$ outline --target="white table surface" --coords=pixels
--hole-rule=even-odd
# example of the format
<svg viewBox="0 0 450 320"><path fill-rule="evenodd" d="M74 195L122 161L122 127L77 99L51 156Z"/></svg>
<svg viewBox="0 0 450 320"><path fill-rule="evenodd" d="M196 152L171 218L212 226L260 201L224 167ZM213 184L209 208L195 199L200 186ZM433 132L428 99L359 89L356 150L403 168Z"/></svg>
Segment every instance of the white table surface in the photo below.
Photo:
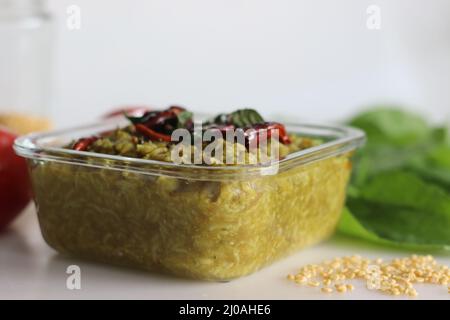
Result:
<svg viewBox="0 0 450 320"><path fill-rule="evenodd" d="M104 265L61 256L47 246L41 236L34 209L31 205L8 230L0 235L0 299L153 299L413 299L402 297L391 297L366 289L362 283L355 283L355 291L345 294L322 294L318 288L300 287L285 279L287 274L308 263L317 263L323 260L336 257L357 254L371 258L380 257L386 259L408 255L413 253L398 251L338 237L284 259L252 275L225 283L195 281ZM446 286L426 285L417 285L419 295L416 299L450 299ZM81 269L81 290L70 290L66 288L67 275L66 270L69 265L78 265ZM450 266L450 254L441 253L434 255L439 262Z"/></svg>

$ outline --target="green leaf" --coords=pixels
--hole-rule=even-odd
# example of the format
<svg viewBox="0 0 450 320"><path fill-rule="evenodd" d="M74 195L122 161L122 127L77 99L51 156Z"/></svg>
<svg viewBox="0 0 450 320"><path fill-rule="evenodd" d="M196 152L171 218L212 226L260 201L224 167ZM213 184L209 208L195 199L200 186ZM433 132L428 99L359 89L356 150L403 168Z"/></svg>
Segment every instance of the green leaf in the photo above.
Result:
<svg viewBox="0 0 450 320"><path fill-rule="evenodd" d="M217 115L212 121L208 121L206 124L206 125L210 124L214 124L223 125L228 124L228 114L225 114L224 113Z"/></svg>
<svg viewBox="0 0 450 320"><path fill-rule="evenodd" d="M237 128L243 128L257 124L265 122L263 117L254 109L240 109L228 114L220 114L216 116L211 120L206 122L205 126L213 124L222 125L233 125Z"/></svg>
<svg viewBox="0 0 450 320"><path fill-rule="evenodd" d="M351 120L350 124L365 130L368 137L368 144L356 154L353 174L348 194L347 204L348 208L344 212L339 227L340 232L380 244L400 246L404 248L420 248L425 249L450 248L450 137L448 128L444 127L431 128L426 124L425 120L414 114L397 109L378 108L363 113Z"/></svg>
<svg viewBox="0 0 450 320"><path fill-rule="evenodd" d="M430 165L432 165L440 167L445 168L450 171L450 146L442 144L431 150L428 155L428 160L430 163Z"/></svg>
<svg viewBox="0 0 450 320"><path fill-rule="evenodd" d="M252 109L241 109L231 113L229 116L230 122L234 125L239 128L242 128L256 124L264 122L263 118L256 110Z"/></svg>
<svg viewBox="0 0 450 320"><path fill-rule="evenodd" d="M352 200L349 204L349 208L345 208L338 226L338 230L341 234L388 246L400 247L405 249L434 250L444 249L445 250L450 250L449 235L450 222L447 216L437 215L437 217L430 217L427 213L389 207L384 207L359 200ZM427 221L434 218L442 223L436 227Z"/></svg>
<svg viewBox="0 0 450 320"><path fill-rule="evenodd" d="M360 186L364 184L369 178L385 171L407 167L411 162L422 158L424 154L426 154L427 147L422 145L413 147L407 147L401 148L388 145L379 145L374 147L367 146L357 152L354 158L354 167L352 181L355 185Z"/></svg>
<svg viewBox="0 0 450 320"><path fill-rule="evenodd" d="M358 195L361 199L376 203L416 209L427 212L446 213L450 218L450 195L443 189L433 184L426 182L414 173L402 171L388 171L380 174L371 179L364 187L360 189Z"/></svg>
<svg viewBox="0 0 450 320"><path fill-rule="evenodd" d="M341 218L338 226L338 230L343 234L368 240L376 242L381 242L386 244L390 244L390 241L383 239L379 237L374 233L366 229L353 215L346 206L343 210Z"/></svg>
<svg viewBox="0 0 450 320"><path fill-rule="evenodd" d="M426 121L415 114L404 111L400 109L390 108L377 108L372 110L364 112L358 115L349 122L352 125L365 130L368 140L367 145L358 151L354 159L355 163L352 178L352 183L358 186L362 186L368 179L382 172L389 170L405 168L412 168L411 163L423 161L436 146L448 140L448 131L446 127L431 128L427 125Z"/></svg>
<svg viewBox="0 0 450 320"><path fill-rule="evenodd" d="M177 123L178 128L185 128L187 123L192 120L193 114L192 112L187 111L183 111L177 115L178 121L178 125Z"/></svg>
<svg viewBox="0 0 450 320"><path fill-rule="evenodd" d="M346 201L348 209L340 223L339 230L346 234L381 243L412 246L450 247L450 195L438 186L428 183L413 173L401 171L388 171L374 177L355 193L354 189Z"/></svg>
<svg viewBox="0 0 450 320"><path fill-rule="evenodd" d="M413 171L425 180L436 184L444 188L450 193L450 170L445 167L435 165L431 165L426 158L422 158L415 161L411 161L408 166L408 169Z"/></svg>
<svg viewBox="0 0 450 320"><path fill-rule="evenodd" d="M425 120L419 116L402 110L397 108L378 108L361 113L350 121L350 125L363 129L366 133L368 137L368 144L373 145L379 144L384 145L389 144L395 146L403 146L414 145L426 139L430 135L430 130Z"/></svg>
<svg viewBox="0 0 450 320"><path fill-rule="evenodd" d="M450 146L450 127L448 126L440 126L442 127L437 127L432 129L431 134L432 140L436 142L434 143Z"/></svg>

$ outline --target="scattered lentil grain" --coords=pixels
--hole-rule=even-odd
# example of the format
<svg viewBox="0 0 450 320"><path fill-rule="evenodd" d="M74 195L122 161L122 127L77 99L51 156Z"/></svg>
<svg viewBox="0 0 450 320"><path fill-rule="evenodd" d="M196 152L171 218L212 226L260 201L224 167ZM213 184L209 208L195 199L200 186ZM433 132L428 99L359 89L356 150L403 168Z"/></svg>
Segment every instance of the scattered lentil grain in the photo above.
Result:
<svg viewBox="0 0 450 320"><path fill-rule="evenodd" d="M333 291L333 289L328 287L323 287L322 289L321 287L321 292L326 293L332 293Z"/></svg>
<svg viewBox="0 0 450 320"><path fill-rule="evenodd" d="M347 289L346 285L340 284L341 285L336 285L336 291L340 293L344 293L348 290Z"/></svg>
<svg viewBox="0 0 450 320"><path fill-rule="evenodd" d="M316 287L320 286L320 283L317 281L310 281L309 283L308 281L308 286L312 287Z"/></svg>
<svg viewBox="0 0 450 320"><path fill-rule="evenodd" d="M341 293L349 292L354 290L354 286L346 281L353 279L366 282L368 288L377 290L383 293L396 296L402 295L412 297L419 295L413 284L420 283L442 285L446 286L450 295L450 268L445 265L439 265L435 259L429 255L425 256L413 255L410 257L398 258L394 259L390 262L385 262L381 259L370 260L357 255L349 257L337 258L323 262L319 264L311 264L304 267L300 268L297 274L289 274L286 279L300 283L306 284L311 287L318 287L322 284L321 292L326 293L330 293L334 291ZM334 285L335 289L328 287Z"/></svg>

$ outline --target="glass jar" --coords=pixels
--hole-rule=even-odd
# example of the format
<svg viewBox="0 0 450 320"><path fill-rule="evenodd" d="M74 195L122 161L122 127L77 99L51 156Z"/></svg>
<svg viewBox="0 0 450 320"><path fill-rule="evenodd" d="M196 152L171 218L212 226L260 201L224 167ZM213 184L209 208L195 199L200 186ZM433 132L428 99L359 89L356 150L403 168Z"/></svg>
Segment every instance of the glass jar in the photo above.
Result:
<svg viewBox="0 0 450 320"><path fill-rule="evenodd" d="M53 34L51 17L46 10L46 0L0 0L0 115L8 115L45 118L49 116L50 108L50 100L52 52L52 46Z"/></svg>

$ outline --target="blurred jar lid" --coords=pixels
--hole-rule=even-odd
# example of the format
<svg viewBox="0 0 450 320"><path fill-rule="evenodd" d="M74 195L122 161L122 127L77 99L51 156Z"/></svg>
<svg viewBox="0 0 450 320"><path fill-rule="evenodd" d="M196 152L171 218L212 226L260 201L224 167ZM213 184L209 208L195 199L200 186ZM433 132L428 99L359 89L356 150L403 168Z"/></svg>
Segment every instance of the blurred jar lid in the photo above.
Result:
<svg viewBox="0 0 450 320"><path fill-rule="evenodd" d="M27 134L32 132L49 130L52 126L51 121L45 118L25 115L21 114L13 113L0 113L0 125L7 127L11 131L19 135Z"/></svg>
<svg viewBox="0 0 450 320"><path fill-rule="evenodd" d="M46 7L47 1L45 0L0 0L0 18L9 17L20 17L25 16L46 14L47 10L47 5Z"/></svg>

